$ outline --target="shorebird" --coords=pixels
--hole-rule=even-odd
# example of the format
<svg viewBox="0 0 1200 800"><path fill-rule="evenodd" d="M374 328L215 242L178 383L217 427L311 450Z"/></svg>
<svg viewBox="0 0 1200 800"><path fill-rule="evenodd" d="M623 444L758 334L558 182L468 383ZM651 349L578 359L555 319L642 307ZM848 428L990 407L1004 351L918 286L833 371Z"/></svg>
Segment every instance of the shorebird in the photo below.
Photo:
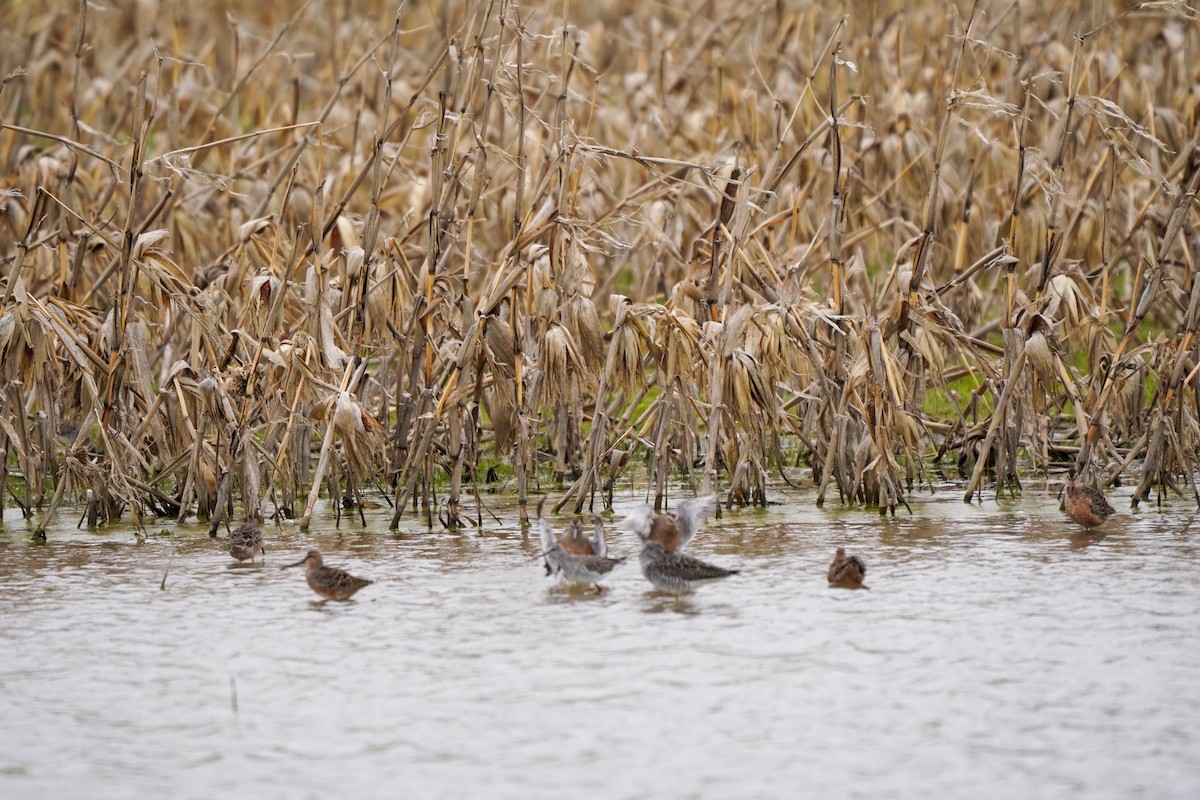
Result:
<svg viewBox="0 0 1200 800"><path fill-rule="evenodd" d="M232 557L239 561L253 560L256 555L265 554L262 531L260 527L250 522L244 522L230 534L228 551Z"/></svg>
<svg viewBox="0 0 1200 800"><path fill-rule="evenodd" d="M664 550L673 553L680 552L693 537L704 521L715 511L717 503L717 495L710 495L702 497L689 499L679 503L674 513L656 515L650 505L644 505L634 510L620 523L619 527L635 532L644 541L656 541L663 545Z"/></svg>
<svg viewBox="0 0 1200 800"><path fill-rule="evenodd" d="M548 575L561 575L568 583L594 586L599 591L598 583L612 571L613 567L625 559L607 557L607 546L605 541L603 524L599 517L594 517L594 535L590 540L583 536L581 522L577 519L573 520L569 531L556 538L550 524L542 515L544 499L538 505L538 520L541 546Z"/></svg>
<svg viewBox="0 0 1200 800"><path fill-rule="evenodd" d="M700 525L716 508L717 496L712 495L681 502L673 515L655 515L651 507L647 505L634 510L621 523L622 528L635 532L643 540L643 548L639 558L642 573L651 584L660 589L677 595L691 591L702 584L737 574L738 570L732 570L712 565L682 553L682 549L694 536Z"/></svg>
<svg viewBox="0 0 1200 800"><path fill-rule="evenodd" d="M1081 484L1073 471L1068 473L1065 489L1064 508L1069 518L1089 530L1103 524L1116 510L1109 504L1102 492L1095 488Z"/></svg>
<svg viewBox="0 0 1200 800"><path fill-rule="evenodd" d="M655 587L677 595L691 591L701 584L724 578L738 573L738 570L731 570L712 565L682 553L668 551L659 541L646 539L640 557L640 563L643 574Z"/></svg>
<svg viewBox="0 0 1200 800"><path fill-rule="evenodd" d="M568 555L594 555L605 556L607 550L604 538L603 526L598 516L593 515L594 521L598 523L592 538L585 537L582 532L582 521L577 518L572 518L568 531L557 537L556 541Z"/></svg>
<svg viewBox="0 0 1200 800"><path fill-rule="evenodd" d="M325 566L320 551L310 549L304 558L294 564L286 565L280 569L292 568L302 564L306 565L306 581L312 590L326 599L337 600L348 600L359 590L374 581L353 576L341 569Z"/></svg>
<svg viewBox="0 0 1200 800"><path fill-rule="evenodd" d="M847 555L844 547L838 547L828 571L828 581L830 585L847 588L869 588L862 583L867 570L864 562L856 555Z"/></svg>

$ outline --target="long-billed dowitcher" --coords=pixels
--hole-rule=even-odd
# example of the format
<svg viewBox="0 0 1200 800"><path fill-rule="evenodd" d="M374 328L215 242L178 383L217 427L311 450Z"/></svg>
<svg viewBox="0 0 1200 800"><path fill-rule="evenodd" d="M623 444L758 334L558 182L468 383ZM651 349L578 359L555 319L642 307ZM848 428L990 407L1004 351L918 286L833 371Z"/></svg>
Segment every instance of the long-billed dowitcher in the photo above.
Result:
<svg viewBox="0 0 1200 800"><path fill-rule="evenodd" d="M314 549L308 551L305 557L295 563L280 568L285 569L306 564L306 581L312 590L326 599L337 600L348 600L359 590L374 582L370 580L353 576L341 569L323 565L323 559L320 552Z"/></svg>
<svg viewBox="0 0 1200 800"><path fill-rule="evenodd" d="M635 532L644 541L656 541L663 545L664 550L671 553L680 552L693 537L704 521L715 511L717 504L717 495L709 495L683 501L679 503L674 513L655 515L651 506L647 505L635 509L620 523L619 527Z"/></svg>
<svg viewBox="0 0 1200 800"><path fill-rule="evenodd" d="M1073 471L1068 473L1065 489L1064 507L1068 517L1088 530L1099 526L1115 513L1115 509L1110 505L1100 490L1090 486L1083 485Z"/></svg>
<svg viewBox="0 0 1200 800"><path fill-rule="evenodd" d="M642 573L651 584L660 589L678 595L692 590L701 584L728 577L739 571L715 566L684 554L680 551L694 536L700 525L716 508L716 495L712 495L681 502L674 515L655 515L649 505L633 510L622 522L620 527L637 533L644 543L639 559Z"/></svg>
<svg viewBox="0 0 1200 800"><path fill-rule="evenodd" d="M250 522L245 522L232 532L229 539L228 551L232 557L239 561L253 560L256 555L265 554L262 531L260 527Z"/></svg>
<svg viewBox="0 0 1200 800"><path fill-rule="evenodd" d="M868 588L862 583L867 570L865 564L862 559L854 555L848 555L843 547L838 547L828 571L828 581L831 586L850 588Z"/></svg>
<svg viewBox="0 0 1200 800"><path fill-rule="evenodd" d="M561 575L568 583L594 586L599 590L598 582L607 576L617 564L625 558L607 558L607 547L604 536L603 522L598 517L594 517L594 534L591 540L583 536L581 522L577 519L573 519L570 530L556 538L550 524L542 515L544 499L538 505L538 520L541 545L548 575Z"/></svg>

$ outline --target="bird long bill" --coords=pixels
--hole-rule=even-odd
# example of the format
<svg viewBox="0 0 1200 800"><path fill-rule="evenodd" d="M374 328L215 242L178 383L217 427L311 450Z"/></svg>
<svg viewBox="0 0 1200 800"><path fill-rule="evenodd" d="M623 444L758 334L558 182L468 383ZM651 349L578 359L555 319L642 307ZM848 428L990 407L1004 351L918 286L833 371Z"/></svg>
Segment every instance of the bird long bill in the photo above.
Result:
<svg viewBox="0 0 1200 800"><path fill-rule="evenodd" d="M307 555L299 561L292 564L286 565L280 567L281 570L295 567L299 566L303 564L307 561Z"/></svg>

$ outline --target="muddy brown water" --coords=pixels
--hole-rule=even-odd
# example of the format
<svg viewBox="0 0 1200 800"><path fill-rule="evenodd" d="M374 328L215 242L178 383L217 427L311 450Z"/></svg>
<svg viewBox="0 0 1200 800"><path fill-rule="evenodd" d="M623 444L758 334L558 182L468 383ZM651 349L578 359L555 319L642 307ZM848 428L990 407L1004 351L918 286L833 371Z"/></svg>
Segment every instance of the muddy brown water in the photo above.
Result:
<svg viewBox="0 0 1200 800"><path fill-rule="evenodd" d="M269 528L265 567L236 566L200 525L154 524L140 543L131 526L84 533L65 512L44 545L32 543L28 523L6 511L0 542L0 797L279 797L366 796L527 798L536 797L1198 797L1200 788L1200 523L1186 500L1134 513L1119 491L1112 498L1120 513L1099 535L1084 536L1060 514L1051 483L1019 498L965 506L956 485L922 496L893 520L860 510L816 509L807 493L777 494L769 510L732 510L698 534L688 552L743 573L678 601L650 592L633 558L617 568L600 596L555 590L536 559L536 535L523 533L510 502L489 497L500 520L479 531L427 533L421 521L406 515L399 533L387 532L388 510L371 511L367 525L336 528L327 508L307 536L289 526ZM332 564L377 581L348 603L316 603L299 569L280 571L314 545ZM869 592L829 589L823 572L839 543L867 560ZM632 534L611 532L611 551L637 556ZM641 497L620 497L611 525Z"/></svg>

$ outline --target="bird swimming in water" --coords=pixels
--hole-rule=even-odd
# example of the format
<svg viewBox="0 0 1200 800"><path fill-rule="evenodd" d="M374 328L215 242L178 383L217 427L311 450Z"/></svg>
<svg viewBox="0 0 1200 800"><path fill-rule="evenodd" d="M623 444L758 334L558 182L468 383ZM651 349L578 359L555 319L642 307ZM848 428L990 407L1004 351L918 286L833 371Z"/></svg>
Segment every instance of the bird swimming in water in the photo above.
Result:
<svg viewBox="0 0 1200 800"><path fill-rule="evenodd" d="M238 561L253 560L256 555L265 554L262 531L260 527L250 522L244 522L230 534L228 549L229 554Z"/></svg>
<svg viewBox="0 0 1200 800"><path fill-rule="evenodd" d="M594 534L590 540L582 534L582 525L578 519L574 519L568 532L556 537L549 523L542 515L545 498L538 505L538 522L541 546L548 575L561 575L568 583L593 586L599 591L598 582L606 577L624 558L607 558L607 546L605 541L603 523L598 516L594 516Z"/></svg>
<svg viewBox="0 0 1200 800"><path fill-rule="evenodd" d="M831 586L850 588L869 588L862 583L867 570L866 566L862 559L854 555L847 555L844 547L838 547L828 571L828 581Z"/></svg>
<svg viewBox="0 0 1200 800"><path fill-rule="evenodd" d="M305 557L295 563L280 568L285 569L306 564L306 581L312 590L326 599L335 600L348 600L358 591L374 581L356 577L340 569L323 565L323 559L320 552L314 549L308 551Z"/></svg>
<svg viewBox="0 0 1200 800"><path fill-rule="evenodd" d="M683 548L693 538L701 523L715 510L717 499L714 494L681 502L673 515L655 515L652 508L647 505L634 510L621 523L622 528L635 532L643 540L643 548L639 557L641 569L645 578L658 589L677 595L694 590L699 585L735 575L738 571L712 565L682 553Z"/></svg>
<svg viewBox="0 0 1200 800"><path fill-rule="evenodd" d="M1088 530L1099 526L1115 513L1115 509L1109 504L1101 491L1093 487L1083 485L1072 470L1068 475L1064 488L1065 492L1064 507L1068 517Z"/></svg>

